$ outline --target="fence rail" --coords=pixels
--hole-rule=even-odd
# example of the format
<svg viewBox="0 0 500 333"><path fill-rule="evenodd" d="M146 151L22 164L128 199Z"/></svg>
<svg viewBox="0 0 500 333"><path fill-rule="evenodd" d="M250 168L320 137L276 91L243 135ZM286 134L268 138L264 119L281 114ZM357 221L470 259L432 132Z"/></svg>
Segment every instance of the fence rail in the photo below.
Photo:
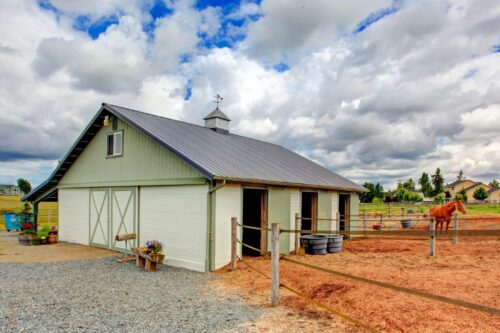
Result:
<svg viewBox="0 0 500 333"><path fill-rule="evenodd" d="M271 277L242 261L246 266L271 280L271 305L275 306L279 304L279 289L282 288L291 292L311 303L337 316L347 320L370 332L377 332L376 329L334 309L327 305L310 298L306 295L280 282L280 260L281 260L334 275L360 282L423 298L469 309L497 316L500 316L500 310L495 308L451 298L422 291L367 278L314 265L295 260L285 256L280 257L279 246L279 238L281 233L294 233L296 236L296 252L301 243L297 240L302 233L333 233L329 230L300 230L301 219L297 212L296 216L296 229L280 229L279 223L271 223ZM354 231L348 230L335 232L352 235L356 234L369 235L429 236L430 252L431 257L435 255L436 239L435 221L431 218L429 221L429 230L380 231ZM461 231L455 230L453 244L457 243L459 233L469 236L500 236L500 230L463 230ZM237 218L233 217L231 220L232 224L232 244L238 243L261 254L261 249L259 249L239 241L237 231L238 226L243 228L248 227L238 223ZM237 269L237 247L232 245L231 266L232 271ZM458 229L458 216L455 214L455 227Z"/></svg>

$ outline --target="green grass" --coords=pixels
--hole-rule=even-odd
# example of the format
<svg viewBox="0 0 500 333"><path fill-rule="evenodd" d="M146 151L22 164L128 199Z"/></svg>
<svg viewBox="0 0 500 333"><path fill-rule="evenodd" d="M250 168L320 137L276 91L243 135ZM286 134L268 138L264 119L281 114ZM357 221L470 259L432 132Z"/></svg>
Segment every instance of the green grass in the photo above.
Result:
<svg viewBox="0 0 500 333"><path fill-rule="evenodd" d="M0 196L0 229L3 230L5 229L4 218L3 212L12 212L16 213L21 211L24 203L20 201L21 196ZM39 204L38 225L48 224L49 212L50 211L51 222L50 225L58 225L58 202L44 202Z"/></svg>
<svg viewBox="0 0 500 333"><path fill-rule="evenodd" d="M500 215L500 203L495 206L488 204L480 204L476 205L470 204L472 205L466 205L467 214L476 215ZM391 214L401 214L402 208L404 208L405 212L409 209L413 209L416 213L419 208L421 213L428 213L431 206L430 204L424 203L419 205L411 204L405 205L401 205L397 204L391 204L390 211ZM373 204L360 204L359 211L362 215L364 211L370 214L378 213L389 214L389 205L384 203L378 204ZM432 206L436 206L433 203Z"/></svg>

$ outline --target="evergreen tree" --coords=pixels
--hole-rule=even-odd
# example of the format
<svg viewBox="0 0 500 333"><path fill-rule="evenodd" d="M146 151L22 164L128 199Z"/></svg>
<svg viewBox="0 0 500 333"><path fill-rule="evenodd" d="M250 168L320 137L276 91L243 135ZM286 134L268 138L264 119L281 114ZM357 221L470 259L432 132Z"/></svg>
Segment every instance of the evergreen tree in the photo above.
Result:
<svg viewBox="0 0 500 333"><path fill-rule="evenodd" d="M440 168L437 168L435 174L433 175L432 176L433 192L433 196L435 196L441 194L444 190L444 179L441 173L441 172Z"/></svg>
<svg viewBox="0 0 500 333"><path fill-rule="evenodd" d="M425 172L423 172L418 182L420 186L420 188L425 197L432 197L432 194L433 190L431 185L430 182L428 174Z"/></svg>
<svg viewBox="0 0 500 333"><path fill-rule="evenodd" d="M497 180L493 179L489 184L490 187L494 188L499 187L499 182Z"/></svg>
<svg viewBox="0 0 500 333"><path fill-rule="evenodd" d="M27 193L31 192L32 187L30 182L28 180L21 178L20 177L17 181L18 186L23 193L24 191L24 194L29 194Z"/></svg>
<svg viewBox="0 0 500 333"><path fill-rule="evenodd" d="M415 184L412 178L409 179L405 182L403 183L403 187L407 189L408 190L415 190Z"/></svg>
<svg viewBox="0 0 500 333"><path fill-rule="evenodd" d="M457 179L458 181L462 181L463 179L463 170L460 170L458 174L457 175Z"/></svg>

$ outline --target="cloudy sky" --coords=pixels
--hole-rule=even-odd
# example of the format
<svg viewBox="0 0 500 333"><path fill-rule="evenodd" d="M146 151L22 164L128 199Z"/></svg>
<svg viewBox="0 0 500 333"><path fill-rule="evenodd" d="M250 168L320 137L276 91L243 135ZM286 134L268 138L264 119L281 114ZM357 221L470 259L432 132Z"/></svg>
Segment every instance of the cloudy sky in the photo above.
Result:
<svg viewBox="0 0 500 333"><path fill-rule="evenodd" d="M214 108L213 97L217 92L225 98L222 108L232 119L231 128L233 132L281 144L355 181L380 181L388 187L399 180L442 168L448 182L463 168L466 176L485 181L500 177L500 6L497 0L400 1L378 0L268 0L256 1L86 0L2 0L0 7L0 183L10 182L25 176L36 184L44 181L103 101L200 124L203 116Z"/></svg>

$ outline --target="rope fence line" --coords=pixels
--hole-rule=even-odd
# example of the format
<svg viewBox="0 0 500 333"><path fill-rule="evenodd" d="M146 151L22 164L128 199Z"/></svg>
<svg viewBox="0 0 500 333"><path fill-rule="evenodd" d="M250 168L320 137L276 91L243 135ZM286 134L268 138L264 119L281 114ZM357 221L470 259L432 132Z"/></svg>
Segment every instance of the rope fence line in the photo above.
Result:
<svg viewBox="0 0 500 333"><path fill-rule="evenodd" d="M473 303L468 302L420 291L391 284L358 276L333 270L287 258L282 258L282 260L297 264L306 267L318 270L323 272L366 283L389 289L425 298L450 304L478 311L500 316L500 310L498 309Z"/></svg>
<svg viewBox="0 0 500 333"><path fill-rule="evenodd" d="M495 308L420 291L362 277L309 264L294 260L286 257L280 258L279 247L279 237L281 233L296 233L296 250L300 247L300 242L297 241L301 233L332 233L332 230L300 230L300 221L296 225L296 229L286 229L280 230L278 223L272 223L271 234L271 277L262 272L258 272L267 278L271 279L271 306L279 305L279 291L280 287L288 290L304 298L309 302L318 306L332 313L358 325L371 332L377 332L373 328L345 315L326 305L309 298L301 292L294 289L281 283L279 277L279 259L283 260L327 273L374 285L380 287L400 292L469 309L494 315L500 316L500 310ZM337 231L340 233L352 234L356 233L382 235L413 235L418 234L427 236L430 235L430 255L435 256L435 243L436 237L435 222L432 218L428 230L383 231L370 232L366 231L361 232L357 231ZM231 218L232 238L232 244L231 269L235 271L237 263L236 244L238 243L262 254L261 249L259 249L244 243L237 238L237 226L246 227L238 222L236 217ZM481 231L481 235L500 235L500 230L462 230L462 234L470 235L472 231L476 232L476 236ZM455 229L453 241L455 245L459 238L455 239L459 233ZM248 267L258 271L243 261ZM266 230L260 228L252 227L261 230ZM296 223L298 215L296 213Z"/></svg>
<svg viewBox="0 0 500 333"><path fill-rule="evenodd" d="M360 321L334 309L326 304L316 301L302 293L280 282L280 287L293 293L302 298L308 302L323 309L328 312L334 315L350 322L364 329L369 332L376 333L380 332L378 330L361 322ZM270 276L250 265L245 261L241 261L245 266L261 275L262 276L270 280L272 280Z"/></svg>

